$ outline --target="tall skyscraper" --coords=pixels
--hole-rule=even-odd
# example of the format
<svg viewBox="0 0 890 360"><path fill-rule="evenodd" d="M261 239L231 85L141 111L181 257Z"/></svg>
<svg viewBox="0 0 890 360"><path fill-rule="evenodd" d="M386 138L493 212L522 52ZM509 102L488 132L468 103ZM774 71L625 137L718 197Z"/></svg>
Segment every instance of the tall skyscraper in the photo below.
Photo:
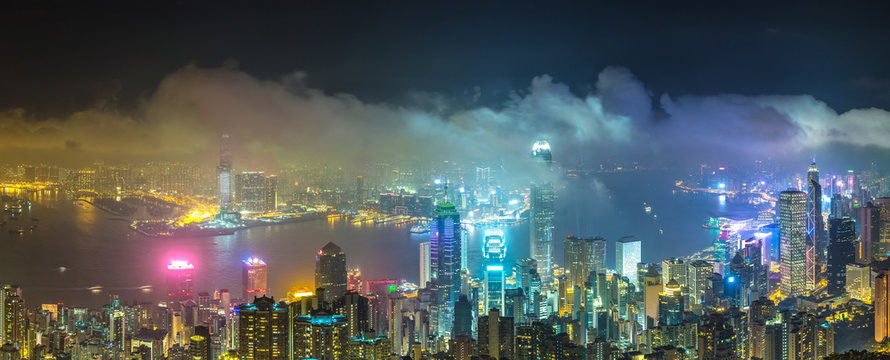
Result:
<svg viewBox="0 0 890 360"><path fill-rule="evenodd" d="M219 209L220 213L230 212L234 211L232 160L230 145L230 136L227 134L222 134L220 144L220 155L219 164L217 168L219 197Z"/></svg>
<svg viewBox="0 0 890 360"><path fill-rule="evenodd" d="M829 218L829 241L827 259L827 289L830 294L838 295L844 292L846 287L846 266L856 262L856 230L855 221L847 216L843 218Z"/></svg>
<svg viewBox="0 0 890 360"><path fill-rule="evenodd" d="M703 260L697 260L688 263L687 270L687 282L689 290L689 294L690 306L700 306L705 299L709 288L710 283L709 279L714 272L713 267L711 264Z"/></svg>
<svg viewBox="0 0 890 360"><path fill-rule="evenodd" d="M370 304L369 299L354 291L349 291L342 297L342 301L338 301L339 308L337 313L346 317L348 337L361 337L363 332L370 329L369 320Z"/></svg>
<svg viewBox="0 0 890 360"><path fill-rule="evenodd" d="M874 333L876 342L881 342L890 336L890 270L886 269L882 269L879 274L875 279L874 290L874 300L875 318Z"/></svg>
<svg viewBox="0 0 890 360"><path fill-rule="evenodd" d="M451 328L454 302L459 298L461 279L460 273L461 265L461 239L462 231L459 214L452 203L445 202L437 205L431 225L430 237L431 249L431 258L436 258L434 266L438 295L438 336L449 336Z"/></svg>
<svg viewBox="0 0 890 360"><path fill-rule="evenodd" d="M638 286L639 282L637 272L637 264L641 262L641 241L633 236L626 236L616 240L616 256L615 261L618 274L628 278L628 280L636 286Z"/></svg>
<svg viewBox="0 0 890 360"><path fill-rule="evenodd" d="M289 318L287 307L277 304L274 299L265 296L256 299L251 303L240 304L236 309L238 329L238 351L242 359L255 360L269 360L287 358L288 344L290 343Z"/></svg>
<svg viewBox="0 0 890 360"><path fill-rule="evenodd" d="M253 300L252 297L261 297L267 295L267 266L264 261L256 257L250 257L242 262L242 280L243 298L245 302L249 302Z"/></svg>
<svg viewBox="0 0 890 360"><path fill-rule="evenodd" d="M857 263L864 264L870 264L874 255L882 253L878 239L880 238L880 230L879 226L880 222L881 209L872 202L869 202L861 207L859 216L860 240L857 255Z"/></svg>
<svg viewBox="0 0 890 360"><path fill-rule="evenodd" d="M602 237L598 236L593 238L593 266L591 271L595 273L606 273L606 240Z"/></svg>
<svg viewBox="0 0 890 360"><path fill-rule="evenodd" d="M780 193L779 200L779 219L781 243L781 282L780 291L782 296L787 297L805 295L808 276L806 253L807 249L806 223L807 219L806 208L806 193L794 190L787 190Z"/></svg>
<svg viewBox="0 0 890 360"><path fill-rule="evenodd" d="M194 297L194 266L186 261L174 260L167 266L167 288L168 300L175 301L183 301Z"/></svg>
<svg viewBox="0 0 890 360"><path fill-rule="evenodd" d="M483 259L485 269L483 283L484 297L483 301L484 305L484 309L496 308L503 311L505 287L505 273L506 243L504 239L502 230L486 230L484 238Z"/></svg>
<svg viewBox="0 0 890 360"><path fill-rule="evenodd" d="M877 213L876 220L874 224L875 228L876 242L873 243L873 256L886 256L890 255L890 197L881 197L873 200L874 206L878 208Z"/></svg>
<svg viewBox="0 0 890 360"><path fill-rule="evenodd" d="M824 224L822 212L822 190L819 180L819 171L814 161L809 167L807 181L808 187L806 203L807 220L806 225L807 243L806 254L806 290L814 290L816 281L816 268L817 264L825 265L825 253L826 247Z"/></svg>
<svg viewBox="0 0 890 360"><path fill-rule="evenodd" d="M345 255L341 248L332 242L329 242L318 251L316 258L315 288L325 288L325 300L329 302L339 298L344 295L346 291L347 273Z"/></svg>
<svg viewBox="0 0 890 360"><path fill-rule="evenodd" d="M426 288L431 280L430 246L430 242L421 242L419 245L419 274L420 272L419 284L418 284L420 288Z"/></svg>
<svg viewBox="0 0 890 360"><path fill-rule="evenodd" d="M17 286L3 285L0 289L0 338L3 344L11 343L18 349L26 350L27 330L25 306L21 296L21 289Z"/></svg>
<svg viewBox="0 0 890 360"><path fill-rule="evenodd" d="M567 282L567 288L572 289L576 287L583 289L585 281L587 280L594 267L595 245L594 239L590 238L579 238L575 236L568 236L564 241L564 252L565 274Z"/></svg>
<svg viewBox="0 0 890 360"><path fill-rule="evenodd" d="M553 188L551 183L531 184L529 199L530 203L530 249L531 255L537 262L538 272L544 282L549 283L551 279L551 247L555 197Z"/></svg>
<svg viewBox="0 0 890 360"><path fill-rule="evenodd" d="M276 211L278 203L278 179L277 175L269 175L265 177L264 201L263 212L269 212Z"/></svg>

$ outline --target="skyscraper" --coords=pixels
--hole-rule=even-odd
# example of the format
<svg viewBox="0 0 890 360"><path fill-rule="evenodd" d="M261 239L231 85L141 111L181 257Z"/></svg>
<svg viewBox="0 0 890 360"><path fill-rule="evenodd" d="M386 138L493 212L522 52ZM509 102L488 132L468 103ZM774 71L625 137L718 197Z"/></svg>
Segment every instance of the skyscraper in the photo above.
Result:
<svg viewBox="0 0 890 360"><path fill-rule="evenodd" d="M664 292L659 295L658 316L660 326L669 325L678 325L682 321L684 309L685 308L683 296L680 285L673 277L664 287Z"/></svg>
<svg viewBox="0 0 890 360"><path fill-rule="evenodd" d="M220 155L219 164L217 168L218 177L219 203L219 209L220 213L230 212L233 211L234 200L233 197L233 185L232 162L230 146L230 136L227 134L222 134L220 144Z"/></svg>
<svg viewBox="0 0 890 360"><path fill-rule="evenodd" d="M238 329L238 351L242 359L255 360L265 360L280 359L288 357L287 351L290 339L288 308L275 303L273 298L263 296L254 300L253 303L240 304L236 309Z"/></svg>
<svg viewBox="0 0 890 360"><path fill-rule="evenodd" d="M369 320L369 299L354 291L348 291L338 302L339 308L337 313L346 317L348 337L361 337L363 332L370 329Z"/></svg>
<svg viewBox="0 0 890 360"><path fill-rule="evenodd" d="M874 290L874 300L875 318L874 333L876 342L881 342L890 336L890 270L886 269L882 269L879 274L875 279Z"/></svg>
<svg viewBox="0 0 890 360"><path fill-rule="evenodd" d="M266 174L262 171L244 171L236 176L235 186L235 197L238 210L254 213L261 213L265 211L266 205L266 198L265 194L266 188Z"/></svg>
<svg viewBox="0 0 890 360"><path fill-rule="evenodd" d="M253 301L251 297L261 297L267 295L267 264L262 260L255 257L250 257L242 262L242 280L243 298L245 302Z"/></svg>
<svg viewBox="0 0 890 360"><path fill-rule="evenodd" d="M194 297L193 285L194 275L194 266L186 261L174 260L167 266L167 289L168 299L172 301L182 301Z"/></svg>
<svg viewBox="0 0 890 360"><path fill-rule="evenodd" d="M874 223L875 229L876 241L873 245L873 256L886 256L890 255L890 197L881 197L873 200L873 203L877 209L878 214Z"/></svg>
<svg viewBox="0 0 890 360"><path fill-rule="evenodd" d="M503 312L505 282L505 278L504 263L506 255L506 243L504 239L502 230L486 230L484 238L483 259L485 269L483 283L484 297L483 301L485 309L497 308Z"/></svg>
<svg viewBox="0 0 890 360"><path fill-rule="evenodd" d="M847 216L843 218L829 218L829 239L827 265L827 289L830 294L838 295L844 292L846 287L846 266L856 262L856 230L855 221Z"/></svg>
<svg viewBox="0 0 890 360"><path fill-rule="evenodd" d="M808 275L806 254L807 248L806 223L807 219L806 208L806 193L794 190L787 190L780 193L779 200L779 219L781 243L781 282L780 291L782 296L787 297L803 295L806 291Z"/></svg>
<svg viewBox="0 0 890 360"><path fill-rule="evenodd" d="M686 263L684 263L682 259L672 258L670 259L662 260L662 283L666 287L670 282L670 280L675 280L681 288L687 287L687 268Z"/></svg>
<svg viewBox="0 0 890 360"><path fill-rule="evenodd" d="M627 277L630 282L638 287L639 283L637 272L637 264L641 262L641 241L633 236L626 236L616 240L616 269L619 275Z"/></svg>
<svg viewBox="0 0 890 360"><path fill-rule="evenodd" d="M591 271L595 273L606 273L606 240L602 237L598 236L593 238L593 266Z"/></svg>
<svg viewBox="0 0 890 360"><path fill-rule="evenodd" d="M318 251L316 259L315 288L325 288L325 300L329 302L339 298L344 295L346 291L347 273L345 255L339 246L330 241Z"/></svg>
<svg viewBox="0 0 890 360"><path fill-rule="evenodd" d="M461 282L460 270L461 266L461 239L462 231L459 214L452 203L444 202L437 205L431 225L430 237L431 249L431 257L436 259L434 265L438 295L438 335L447 337L451 332L451 323L454 303L458 298Z"/></svg>
<svg viewBox="0 0 890 360"><path fill-rule="evenodd" d="M529 197L531 214L530 217L530 247L531 257L537 260L538 272L541 277L543 282L549 283L551 278L551 249L552 233L554 212L553 208L555 197L553 188L551 183L531 184Z"/></svg>
<svg viewBox="0 0 890 360"><path fill-rule="evenodd" d="M564 252L565 274L568 288L573 289L576 287L583 289L584 284L594 267L595 245L594 239L590 238L579 238L575 236L568 236L564 241Z"/></svg>
<svg viewBox="0 0 890 360"><path fill-rule="evenodd" d="M11 343L19 349L26 349L26 343L27 331L25 308L21 295L21 289L17 286L3 285L0 289L0 340L4 344Z"/></svg>
<svg viewBox="0 0 890 360"><path fill-rule="evenodd" d="M711 264L703 260L696 260L689 263L687 267L687 285L689 289L689 294L690 306L700 306L705 299L710 283L709 279L714 272Z"/></svg>
<svg viewBox="0 0 890 360"><path fill-rule="evenodd" d="M431 279L430 248L430 242L429 241L425 242L421 242L419 245L419 271L420 275L418 287L422 288L426 288Z"/></svg>
<svg viewBox="0 0 890 360"><path fill-rule="evenodd" d="M814 161L808 168L806 210L807 217L806 228L807 239L806 248L806 290L812 290L815 288L816 278L816 265L821 263L824 267L826 244L824 230L824 223L822 213L822 190L819 180L819 171Z"/></svg>
<svg viewBox="0 0 890 360"><path fill-rule="evenodd" d="M513 318L507 317L502 317L497 309L491 309L487 316L480 317L478 321L478 346L479 354L483 356L488 356L492 359L513 359L514 347L514 325Z"/></svg>

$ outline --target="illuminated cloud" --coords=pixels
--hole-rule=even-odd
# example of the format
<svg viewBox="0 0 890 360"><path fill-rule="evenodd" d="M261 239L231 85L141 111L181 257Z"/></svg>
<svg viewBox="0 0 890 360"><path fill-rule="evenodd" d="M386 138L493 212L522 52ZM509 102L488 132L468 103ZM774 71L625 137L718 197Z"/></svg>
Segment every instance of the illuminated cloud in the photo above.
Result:
<svg viewBox="0 0 890 360"><path fill-rule="evenodd" d="M304 73L295 73L277 80L260 80L232 66L207 69L189 65L163 78L155 92L144 99L138 108L125 114L109 110L113 105L81 111L64 118L34 119L19 109L0 113L0 149L12 160L80 165L97 160L128 162L152 160L177 160L213 164L219 133L234 134L237 167L267 168L310 161L340 165L456 159L496 162L521 169L529 165L529 146L539 138L554 144L554 159L563 163L651 157L669 161L691 162L732 155L744 160L785 154L792 155L833 144L890 148L890 113L880 109L858 109L839 114L812 96L743 96L739 95L677 96L661 95L653 107L653 95L629 70L613 66L602 71L591 93L580 94L545 74L532 79L528 88L516 91L496 106L465 106L436 93L411 93L411 105L369 103L348 94L330 94L307 86ZM475 88L473 99L477 101L483 89Z"/></svg>

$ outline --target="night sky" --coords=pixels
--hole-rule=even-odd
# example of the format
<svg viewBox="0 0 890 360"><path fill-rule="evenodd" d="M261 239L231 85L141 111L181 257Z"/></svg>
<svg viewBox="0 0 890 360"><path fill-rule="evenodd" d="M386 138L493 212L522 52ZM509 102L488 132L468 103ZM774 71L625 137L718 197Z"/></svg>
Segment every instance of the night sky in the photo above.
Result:
<svg viewBox="0 0 890 360"><path fill-rule="evenodd" d="M0 5L0 148L6 160L74 164L98 160L121 162L159 159L201 161L213 156L217 134L230 131L239 141L241 163L275 166L311 159L343 163L414 160L405 149L459 147L447 156L485 161L483 154L503 151L505 160L523 157L534 138L549 139L562 162L658 159L680 164L701 162L744 163L769 156L795 161L816 155L839 164L853 156L860 165L886 157L890 139L890 105L890 8L881 2L845 3L829 8L806 3L677 4L633 1L628 4L484 2L389 2L234 3L196 1L120 3L60 1L14 2ZM440 150L407 151L420 158L442 158Z"/></svg>

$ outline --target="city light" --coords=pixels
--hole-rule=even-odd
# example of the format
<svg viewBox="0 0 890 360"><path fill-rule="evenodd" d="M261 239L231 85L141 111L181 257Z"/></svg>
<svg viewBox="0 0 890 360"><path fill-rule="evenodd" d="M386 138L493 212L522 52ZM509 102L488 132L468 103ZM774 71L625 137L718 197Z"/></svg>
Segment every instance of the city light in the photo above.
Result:
<svg viewBox="0 0 890 360"><path fill-rule="evenodd" d="M167 265L167 268L171 270L189 269L193 269L194 265L187 262L189 261L181 260L171 260L171 263Z"/></svg>

